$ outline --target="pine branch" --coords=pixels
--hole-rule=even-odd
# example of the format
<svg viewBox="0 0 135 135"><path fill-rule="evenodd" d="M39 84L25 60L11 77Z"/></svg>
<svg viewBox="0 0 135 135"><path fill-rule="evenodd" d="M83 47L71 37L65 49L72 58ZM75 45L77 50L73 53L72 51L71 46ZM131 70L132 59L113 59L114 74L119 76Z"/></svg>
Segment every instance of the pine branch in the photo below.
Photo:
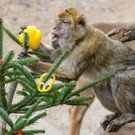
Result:
<svg viewBox="0 0 135 135"><path fill-rule="evenodd" d="M21 130L27 121L27 119L26 118L22 118L21 121L20 119L18 123L15 123L14 128L11 128L10 132L7 133L7 135L12 135L14 131L16 131Z"/></svg>
<svg viewBox="0 0 135 135"><path fill-rule="evenodd" d="M67 51L61 55L57 60L49 71L47 75L48 76L46 76L44 81L47 81L50 77L55 71L58 67L64 58L68 55L69 51ZM10 108L9 114L10 113L11 113L15 112L24 106L30 101L32 100L30 99L32 99L37 95L38 91L36 92L34 92L28 100L28 98L23 102L24 103L17 106L17 107L11 110ZM23 66L18 65L20 66L19 69L23 69L24 70L22 67ZM25 76L28 77L28 74L31 74L29 73ZM34 77L28 78L34 80L31 78L33 78ZM26 73L24 72L23 72L24 74Z"/></svg>
<svg viewBox="0 0 135 135"><path fill-rule="evenodd" d="M21 72L22 70L22 72L26 77L33 85L33 89L34 87L37 88L37 85L33 77L29 71L27 70L21 65L17 63L15 65Z"/></svg>
<svg viewBox="0 0 135 135"><path fill-rule="evenodd" d="M18 38L16 38L14 34L13 34L5 27L3 27L3 29L9 37L19 45L22 47L22 45L19 41Z"/></svg>
<svg viewBox="0 0 135 135"><path fill-rule="evenodd" d="M63 104L69 105L82 106L89 106L89 104L85 102L76 103L70 102L66 102ZM90 99L90 98L89 97L89 99Z"/></svg>
<svg viewBox="0 0 135 135"><path fill-rule="evenodd" d="M27 118L31 116L32 112L34 112L34 111L38 105L43 99L43 97L39 98L37 102L33 105L32 105L30 109L25 113L24 118Z"/></svg>
<svg viewBox="0 0 135 135"><path fill-rule="evenodd" d="M13 113L20 109L26 105L28 103L36 96L38 92L37 93L37 89L35 90L33 90L33 94L26 97L21 101L12 109L12 105L9 109L9 114L12 113Z"/></svg>
<svg viewBox="0 0 135 135"><path fill-rule="evenodd" d="M71 87L64 87L61 92L60 97L62 102L63 102L65 98L68 94L73 88Z"/></svg>
<svg viewBox="0 0 135 135"><path fill-rule="evenodd" d="M111 78L114 77L114 74L110 74L105 76L104 76L94 81L95 82L90 83L79 89L66 96L66 99L68 99L72 97L72 96L76 96L77 95L81 92L87 89L88 88L93 86L99 83Z"/></svg>
<svg viewBox="0 0 135 135"><path fill-rule="evenodd" d="M24 58L26 59L21 59L13 61L15 63L21 64L22 65L26 65L31 64L35 62L39 62L39 59L37 58Z"/></svg>
<svg viewBox="0 0 135 135"><path fill-rule="evenodd" d="M31 64L35 62L38 62L40 60L37 58L24 58L26 59L22 59L16 60L6 65L4 69L13 68L15 65L17 63L21 65L26 65Z"/></svg>
<svg viewBox="0 0 135 135"><path fill-rule="evenodd" d="M3 21L1 17L0 19L0 59L4 58L3 57Z"/></svg>
<svg viewBox="0 0 135 135"><path fill-rule="evenodd" d="M16 131L21 130L27 121L27 119L26 118L22 118L19 122L14 125L14 131Z"/></svg>
<svg viewBox="0 0 135 135"><path fill-rule="evenodd" d="M49 55L41 52L31 51L27 52L30 54L31 54L44 57L47 58L49 58Z"/></svg>
<svg viewBox="0 0 135 135"><path fill-rule="evenodd" d="M10 85L8 93L7 100L8 107L11 105L15 91L16 91L17 85L18 84L15 80L15 82L12 82Z"/></svg>
<svg viewBox="0 0 135 135"><path fill-rule="evenodd" d="M85 101L92 98L92 96L82 96L84 97L74 98L76 99L67 100L63 103L73 105L75 104L82 103L80 102Z"/></svg>
<svg viewBox="0 0 135 135"><path fill-rule="evenodd" d="M20 95L24 96L25 97L29 95L24 91L17 91L17 94Z"/></svg>
<svg viewBox="0 0 135 135"><path fill-rule="evenodd" d="M12 59L14 56L14 52L13 51L9 51L4 58L1 64L0 65L0 71L2 71L6 65L6 64L10 63Z"/></svg>
<svg viewBox="0 0 135 135"><path fill-rule="evenodd" d="M55 91L60 89L64 87L70 87L74 88L76 84L76 81L70 81L72 82L64 83L59 83L53 84L51 90L48 92L51 93L53 92L51 91ZM46 87L47 89L49 85L46 85Z"/></svg>
<svg viewBox="0 0 135 135"><path fill-rule="evenodd" d="M27 104L30 100L28 99L30 99L30 95L27 96L23 98L25 99L20 100L18 103L14 104L9 107L9 114L12 113L17 110L21 108Z"/></svg>
<svg viewBox="0 0 135 135"><path fill-rule="evenodd" d="M1 17L0 19L0 60L4 59L3 58L3 21ZM3 106L2 97L1 98L3 86L2 83L2 78L0 78L0 99L1 97L0 104L1 108ZM4 122L1 121L1 118L0 120L0 133L1 135L4 134L3 129ZM1 72L0 75L2 74Z"/></svg>
<svg viewBox="0 0 135 135"><path fill-rule="evenodd" d="M24 32L23 37L23 45L22 43L23 47L23 51L27 53L28 49L29 36L30 35L26 32Z"/></svg>
<svg viewBox="0 0 135 135"><path fill-rule="evenodd" d="M45 131L43 130L23 130L23 134L26 135L31 135L41 133L45 133Z"/></svg>
<svg viewBox="0 0 135 135"><path fill-rule="evenodd" d="M5 91L4 78L1 72L0 75L0 101L3 109L6 110L7 110L8 105L7 107L6 93L5 95L6 92Z"/></svg>
<svg viewBox="0 0 135 135"><path fill-rule="evenodd" d="M58 57L51 68L48 72L46 76L43 78L43 82L47 82L48 80L51 76L57 69L62 62L68 55L70 52L71 51L66 51L61 55L59 56L61 57Z"/></svg>
<svg viewBox="0 0 135 135"><path fill-rule="evenodd" d="M45 117L47 115L44 111L43 113L39 114L33 118L29 120L27 126L33 124L39 119Z"/></svg>
<svg viewBox="0 0 135 135"><path fill-rule="evenodd" d="M52 94L48 93L38 93L36 97L47 97L54 98L56 97Z"/></svg>
<svg viewBox="0 0 135 135"><path fill-rule="evenodd" d="M13 71L11 72L5 72L4 71L3 76L13 76L17 75L18 76L19 75L20 76L24 74L20 71Z"/></svg>
<svg viewBox="0 0 135 135"><path fill-rule="evenodd" d="M5 122L12 128L13 128L13 124L12 120L11 120L6 112L0 107L0 115Z"/></svg>
<svg viewBox="0 0 135 135"><path fill-rule="evenodd" d="M4 79L4 84L13 82L14 83L15 82L19 82L31 95L33 92L33 87L32 83L25 78L21 77L14 77L10 79Z"/></svg>

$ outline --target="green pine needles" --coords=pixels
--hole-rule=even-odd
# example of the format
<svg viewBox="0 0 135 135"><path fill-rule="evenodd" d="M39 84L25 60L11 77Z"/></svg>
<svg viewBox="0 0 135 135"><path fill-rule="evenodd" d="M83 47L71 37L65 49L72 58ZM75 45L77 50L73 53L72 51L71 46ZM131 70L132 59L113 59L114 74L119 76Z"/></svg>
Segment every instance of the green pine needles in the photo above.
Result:
<svg viewBox="0 0 135 135"><path fill-rule="evenodd" d="M24 33L23 43L21 44L18 40L8 29L3 26L3 22L1 18L0 20L0 61L2 58L2 63L0 63L0 115L1 121L0 125L3 124L0 127L0 135L12 135L12 134L17 132L21 132L25 135L32 135L46 132L43 130L34 130L28 129L30 130L25 130L25 127L27 127L32 124L33 124L40 119L46 116L46 112L39 113L35 116L33 116L33 113L40 110L44 110L47 108L51 108L51 107L63 104L72 105L88 105L85 101L90 99L92 98L90 95L82 97L79 97L80 92L81 92L87 89L87 88L97 84L98 83L114 76L113 74L104 77L77 90L78 91L73 91L77 82L73 81L66 83L60 83L54 84L49 92L43 93L38 92L37 87L37 83L36 79L40 77L40 75L35 74L28 71L23 65L26 65L32 63L37 62L40 60L37 58L27 58L19 60L13 60L14 55L14 51L10 51L3 57L3 31L5 31L8 36L23 48L23 51L27 53L42 56L47 58L50 57L46 54L33 51L28 51L28 47L27 45L29 40L29 36L28 33ZM44 79L44 82L47 82L59 66L63 60L67 57L70 52L68 51L67 51L59 57L54 63L52 67L47 74ZM12 118L9 115L13 113L23 114L20 117L13 122ZM16 93L22 97L17 103L13 103L13 99L16 98L14 93ZM19 83L22 87L16 87ZM76 96L76 99L71 97ZM8 127L5 125L7 125L11 128L6 128ZM9 87L6 87L8 83Z"/></svg>

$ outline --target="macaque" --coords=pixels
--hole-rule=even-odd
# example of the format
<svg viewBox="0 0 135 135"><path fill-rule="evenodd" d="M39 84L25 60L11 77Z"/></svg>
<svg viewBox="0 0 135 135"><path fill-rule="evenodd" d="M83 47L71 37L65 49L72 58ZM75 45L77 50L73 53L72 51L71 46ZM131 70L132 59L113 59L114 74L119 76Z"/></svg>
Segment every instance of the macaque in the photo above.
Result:
<svg viewBox="0 0 135 135"><path fill-rule="evenodd" d="M58 50L61 53L67 50L71 50L69 56L61 63L60 67L56 70L55 75L58 79L65 81L74 80L78 80L79 77L87 78L89 81L89 83L107 74L114 73L116 76L96 85L93 87L95 94L103 106L114 113L113 115L107 116L101 124L106 131L106 127L109 132L116 132L122 125L135 119L135 87L134 89L135 81L135 52L131 49L125 45L120 42L111 39L101 31L92 27L88 25L84 16L79 12L75 9L68 9L59 13L58 12L56 24L54 26L51 30L51 46L54 50ZM38 62L33 64L27 65L33 72L41 74L47 72L51 68L52 64L45 62ZM18 56L20 58L28 57L22 53Z"/></svg>

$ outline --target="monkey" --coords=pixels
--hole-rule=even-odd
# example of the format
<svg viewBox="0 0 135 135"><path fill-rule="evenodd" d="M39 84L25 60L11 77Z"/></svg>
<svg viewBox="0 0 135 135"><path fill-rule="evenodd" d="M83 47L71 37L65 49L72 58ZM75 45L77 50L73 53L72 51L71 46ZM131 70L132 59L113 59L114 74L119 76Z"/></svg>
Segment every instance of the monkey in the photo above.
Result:
<svg viewBox="0 0 135 135"><path fill-rule="evenodd" d="M55 49L59 49L62 54L67 48L70 52L69 56L64 60L56 71L55 74L58 79L65 81L76 80L80 77L85 77L91 82L107 74L114 73L115 75L114 77L107 80L98 84L93 87L95 94L103 106L114 113L113 115L107 116L101 124L105 131L107 128L109 132L117 132L122 125L135 119L134 109L135 109L134 105L135 103L134 99L135 93L134 87L135 81L135 60L134 62L135 56L135 52L131 49L125 45L120 42L111 39L105 34L103 32L88 25L84 16L78 10L71 8L59 13L58 12L56 24L54 26L51 30L51 46ZM45 62L39 62L27 65L32 71L41 74L48 71L51 68L52 64ZM23 54L19 54L19 58L24 58Z"/></svg>

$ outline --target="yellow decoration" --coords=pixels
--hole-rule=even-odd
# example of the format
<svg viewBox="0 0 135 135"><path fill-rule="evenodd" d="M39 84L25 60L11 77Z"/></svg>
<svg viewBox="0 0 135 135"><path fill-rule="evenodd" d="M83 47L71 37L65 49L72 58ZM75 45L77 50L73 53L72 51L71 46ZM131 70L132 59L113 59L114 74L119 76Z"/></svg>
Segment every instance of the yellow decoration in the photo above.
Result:
<svg viewBox="0 0 135 135"><path fill-rule="evenodd" d="M27 32L29 35L29 43L28 44L29 48L33 49L33 50L37 49L40 44L42 35L41 31L36 28L38 27L32 26L27 26L26 29L23 30L23 33L20 34L19 39L18 37L19 42L23 43L23 36L24 32Z"/></svg>
<svg viewBox="0 0 135 135"><path fill-rule="evenodd" d="M53 79L51 83L47 89L46 90L46 85L43 83L42 82L43 78L48 74L46 73L44 74L40 77L40 78L37 88L39 92L47 92L51 89L53 84L54 84L55 80L55 75L54 74L52 75ZM43 89L41 89L41 87L43 84Z"/></svg>

